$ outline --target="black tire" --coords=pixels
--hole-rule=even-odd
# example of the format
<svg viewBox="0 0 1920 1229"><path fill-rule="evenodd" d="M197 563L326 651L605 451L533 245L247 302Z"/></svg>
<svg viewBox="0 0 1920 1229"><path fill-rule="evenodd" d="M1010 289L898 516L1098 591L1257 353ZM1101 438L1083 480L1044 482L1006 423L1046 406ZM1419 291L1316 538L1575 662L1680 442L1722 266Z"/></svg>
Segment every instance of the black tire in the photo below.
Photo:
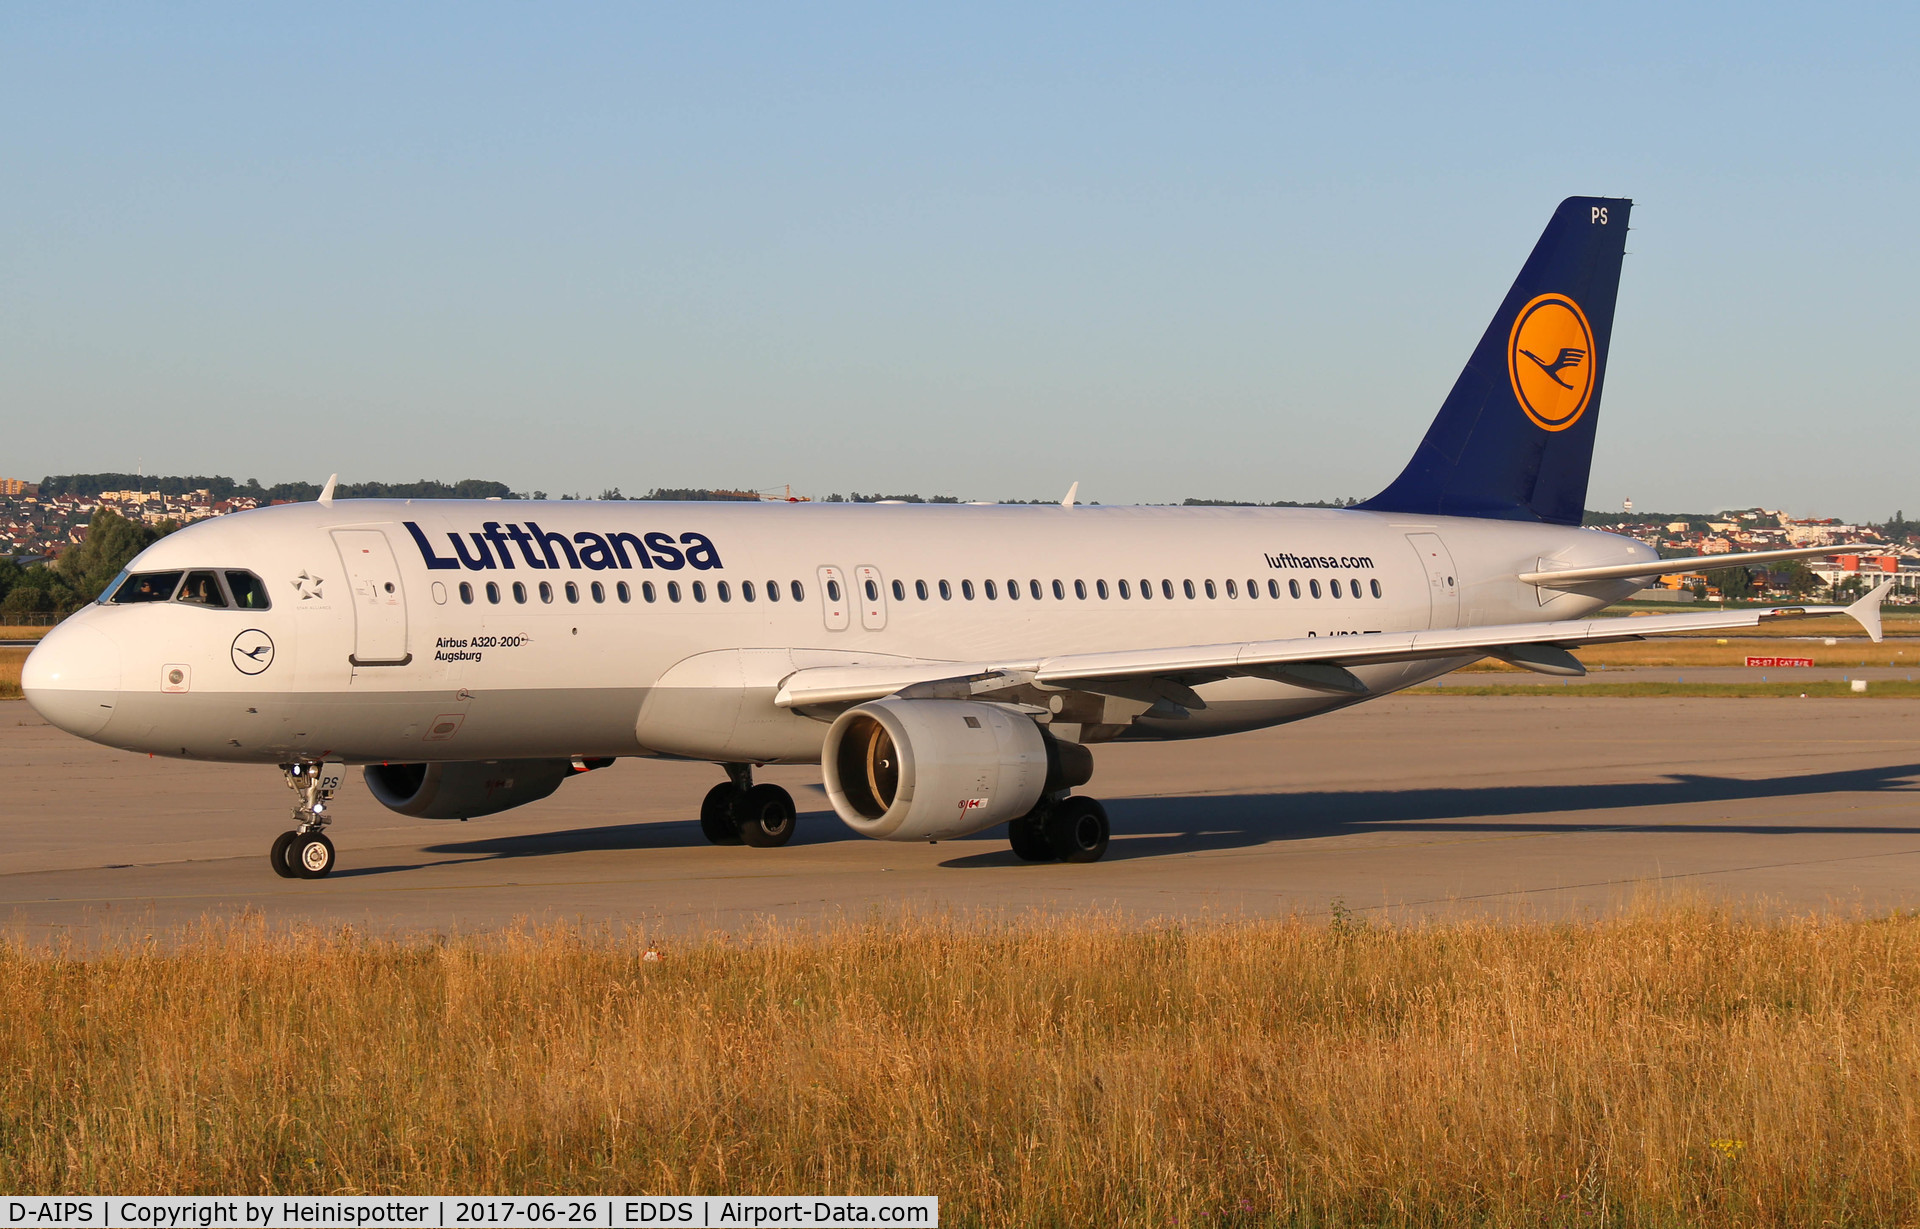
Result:
<svg viewBox="0 0 1920 1229"><path fill-rule="evenodd" d="M715 845L730 846L743 844L739 822L734 812L738 792L730 781L714 786L703 799L700 814L700 826L703 834L709 842Z"/></svg>
<svg viewBox="0 0 1920 1229"><path fill-rule="evenodd" d="M792 797L784 788L771 784L761 784L750 788L735 810L739 820L738 831L745 844L752 847L767 848L783 846L792 838L796 827L796 808Z"/></svg>
<svg viewBox="0 0 1920 1229"><path fill-rule="evenodd" d="M289 830L276 837L271 846L270 853L270 864L275 874L283 878L294 878L298 876L290 857L290 848L300 835L296 831Z"/></svg>
<svg viewBox="0 0 1920 1229"><path fill-rule="evenodd" d="M1056 855L1046 835L1042 824L1031 818L1020 818L1009 822L1008 837L1013 852L1023 861L1036 863L1055 861Z"/></svg>
<svg viewBox="0 0 1920 1229"><path fill-rule="evenodd" d="M288 858L298 878L318 879L327 877L335 867L335 851L331 842L323 833L313 832L297 838L289 847Z"/></svg>
<svg viewBox="0 0 1920 1229"><path fill-rule="evenodd" d="M1047 841L1060 861L1072 863L1089 863L1099 860L1106 851L1110 836L1110 826L1105 810L1098 801L1088 797L1072 796L1056 805L1045 820L1045 833Z"/></svg>

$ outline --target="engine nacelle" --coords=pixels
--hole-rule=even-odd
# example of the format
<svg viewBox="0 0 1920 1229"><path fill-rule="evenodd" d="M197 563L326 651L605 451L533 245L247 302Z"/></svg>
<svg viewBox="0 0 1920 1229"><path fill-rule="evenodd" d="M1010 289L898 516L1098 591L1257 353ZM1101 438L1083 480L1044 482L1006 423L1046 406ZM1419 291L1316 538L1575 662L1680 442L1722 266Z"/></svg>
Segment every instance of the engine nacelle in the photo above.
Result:
<svg viewBox="0 0 1920 1229"><path fill-rule="evenodd" d="M838 815L856 832L879 840L916 841L959 837L1028 814L1046 792L1084 783L1091 775L1092 757L1084 748L1052 739L1033 720L1011 707L975 701L889 699L861 704L842 713L827 733L821 758L826 791Z"/></svg>
<svg viewBox="0 0 1920 1229"><path fill-rule="evenodd" d="M572 761L564 759L539 759L367 765L364 771L365 781L376 800L391 810L409 816L433 819L463 819L493 814L549 797L567 777L611 761Z"/></svg>

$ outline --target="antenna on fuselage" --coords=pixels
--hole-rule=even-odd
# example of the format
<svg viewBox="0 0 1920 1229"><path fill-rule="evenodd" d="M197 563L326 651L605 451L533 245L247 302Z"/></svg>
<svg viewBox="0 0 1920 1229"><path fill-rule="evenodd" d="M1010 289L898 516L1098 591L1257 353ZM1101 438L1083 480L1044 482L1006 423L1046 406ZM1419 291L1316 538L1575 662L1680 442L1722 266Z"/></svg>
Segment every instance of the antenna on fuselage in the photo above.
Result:
<svg viewBox="0 0 1920 1229"><path fill-rule="evenodd" d="M1078 486L1078 482L1074 481L1069 490L1061 502L1061 506L1065 508L1070 508L1075 506Z"/></svg>
<svg viewBox="0 0 1920 1229"><path fill-rule="evenodd" d="M336 474L330 475L318 498L318 502L323 505L329 505L333 502L338 475Z"/></svg>

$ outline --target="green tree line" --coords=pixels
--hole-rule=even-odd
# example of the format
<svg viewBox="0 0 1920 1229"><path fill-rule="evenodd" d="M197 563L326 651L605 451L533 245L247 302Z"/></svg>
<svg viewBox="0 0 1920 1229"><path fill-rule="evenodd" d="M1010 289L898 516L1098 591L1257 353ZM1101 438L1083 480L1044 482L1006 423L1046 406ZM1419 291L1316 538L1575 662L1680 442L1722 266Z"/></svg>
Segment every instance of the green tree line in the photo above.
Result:
<svg viewBox="0 0 1920 1229"><path fill-rule="evenodd" d="M93 513L85 540L55 560L23 567L11 559L0 559L0 618L71 612L96 599L127 562L147 546L178 527L172 521L149 527L126 519L102 507Z"/></svg>

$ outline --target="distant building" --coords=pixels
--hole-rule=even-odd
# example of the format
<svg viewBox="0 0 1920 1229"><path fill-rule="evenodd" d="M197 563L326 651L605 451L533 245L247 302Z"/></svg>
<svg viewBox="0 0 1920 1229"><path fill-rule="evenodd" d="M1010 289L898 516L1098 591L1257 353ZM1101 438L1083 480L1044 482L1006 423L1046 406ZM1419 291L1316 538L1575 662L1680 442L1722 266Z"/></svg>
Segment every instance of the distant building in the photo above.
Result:
<svg viewBox="0 0 1920 1229"><path fill-rule="evenodd" d="M38 484L30 483L23 480L11 478L0 478L0 497L32 497L37 498L39 491Z"/></svg>

